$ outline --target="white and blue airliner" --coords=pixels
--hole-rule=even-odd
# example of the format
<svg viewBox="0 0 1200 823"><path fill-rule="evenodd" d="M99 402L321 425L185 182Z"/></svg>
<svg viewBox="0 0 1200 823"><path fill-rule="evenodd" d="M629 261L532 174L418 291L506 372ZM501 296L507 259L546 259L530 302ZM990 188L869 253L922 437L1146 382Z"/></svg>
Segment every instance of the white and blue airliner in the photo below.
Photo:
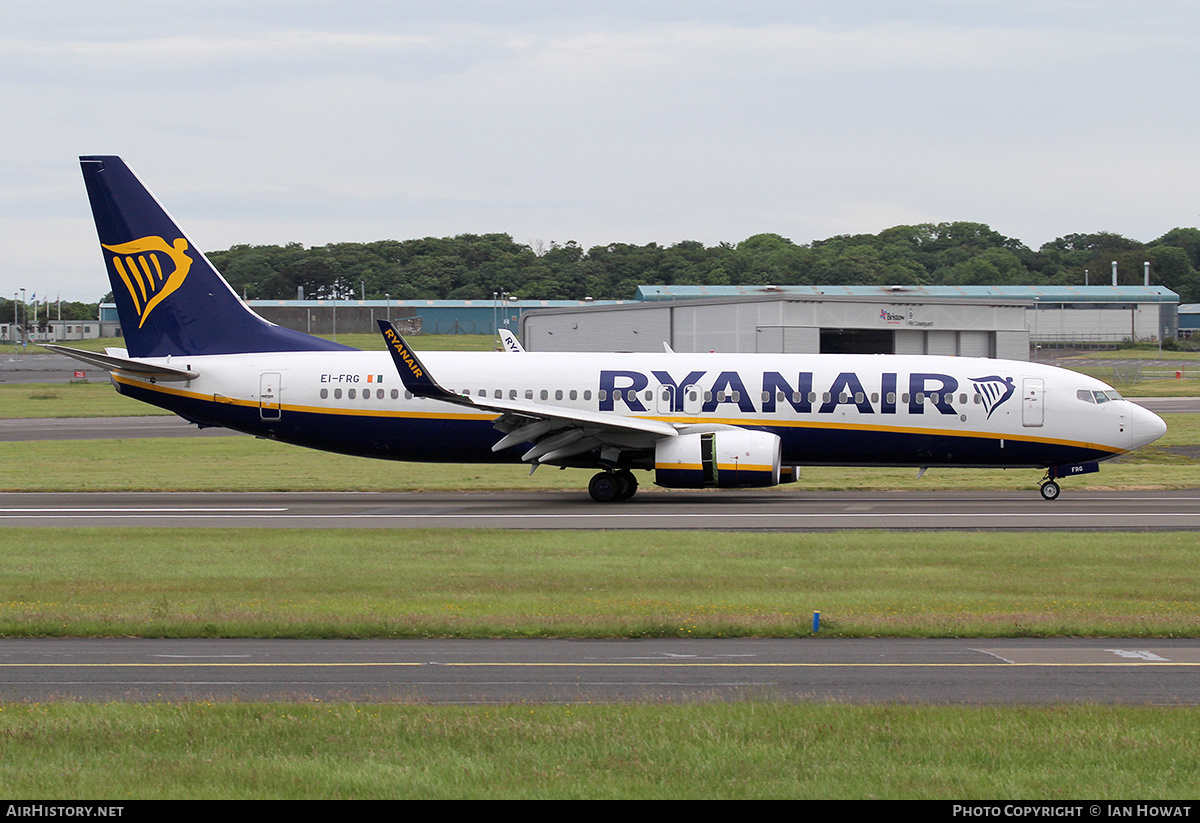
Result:
<svg viewBox="0 0 1200 823"><path fill-rule="evenodd" d="M991 359L893 355L525 352L513 339L502 353L415 352L389 323L380 322L387 352L362 351L278 326L259 317L243 302L125 163L115 156L84 156L81 165L126 344L103 355L60 346L49 347L108 370L118 392L171 411L200 426L218 426L314 449L402 461L544 465L592 470L589 494L598 502L629 499L637 491L637 471L653 472L653 483L670 488L767 487L794 480L803 465L1026 468L1043 470L1042 497L1056 499L1060 478L1097 471L1100 462L1149 444L1165 434L1165 422L1092 377L1035 363Z"/></svg>

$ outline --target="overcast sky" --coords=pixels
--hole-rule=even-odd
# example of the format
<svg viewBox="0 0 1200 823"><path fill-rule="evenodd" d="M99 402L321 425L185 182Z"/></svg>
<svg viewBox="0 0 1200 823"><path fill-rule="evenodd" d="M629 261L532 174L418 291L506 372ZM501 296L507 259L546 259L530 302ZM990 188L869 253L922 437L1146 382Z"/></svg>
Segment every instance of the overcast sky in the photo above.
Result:
<svg viewBox="0 0 1200 823"><path fill-rule="evenodd" d="M41 1L0 3L0 98L7 161L0 173L0 291L94 301L109 290L76 158L81 154L120 154L205 251L246 243L322 243L502 232L523 243L736 243L755 233L776 232L798 243L917 222L977 221L1034 247L1069 232L1113 231L1146 242L1177 226L1200 226L1200 107L1196 101L1200 20L1194 0L831 1L705 0L420 2L351 0Z"/></svg>

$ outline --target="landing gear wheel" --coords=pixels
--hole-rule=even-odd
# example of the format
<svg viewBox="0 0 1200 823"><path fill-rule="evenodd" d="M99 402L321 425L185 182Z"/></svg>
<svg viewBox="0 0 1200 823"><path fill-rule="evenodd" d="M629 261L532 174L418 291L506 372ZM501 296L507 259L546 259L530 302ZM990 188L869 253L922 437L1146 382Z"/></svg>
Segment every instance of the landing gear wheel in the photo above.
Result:
<svg viewBox="0 0 1200 823"><path fill-rule="evenodd" d="M619 498L622 487L615 474L610 472L600 472L592 477L589 483L588 490L589 494L594 501L604 503L613 501Z"/></svg>
<svg viewBox="0 0 1200 823"><path fill-rule="evenodd" d="M1041 485L1040 489L1041 495L1045 500L1050 501L1057 499L1061 492L1059 485L1052 480L1048 480Z"/></svg>
<svg viewBox="0 0 1200 823"><path fill-rule="evenodd" d="M619 470L615 473L619 486L619 490L617 499L624 500L632 498L636 492L638 487L638 482L635 475L630 470Z"/></svg>

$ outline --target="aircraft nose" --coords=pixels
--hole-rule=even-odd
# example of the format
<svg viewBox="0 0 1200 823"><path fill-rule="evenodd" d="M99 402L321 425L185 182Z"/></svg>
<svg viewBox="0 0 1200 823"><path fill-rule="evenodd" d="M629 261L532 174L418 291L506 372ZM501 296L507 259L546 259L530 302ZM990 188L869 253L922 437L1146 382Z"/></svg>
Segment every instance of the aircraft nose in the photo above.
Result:
<svg viewBox="0 0 1200 823"><path fill-rule="evenodd" d="M1136 449L1149 444L1163 436L1167 429L1165 422L1156 414L1136 404L1132 404L1133 408L1130 425L1131 433L1131 448Z"/></svg>

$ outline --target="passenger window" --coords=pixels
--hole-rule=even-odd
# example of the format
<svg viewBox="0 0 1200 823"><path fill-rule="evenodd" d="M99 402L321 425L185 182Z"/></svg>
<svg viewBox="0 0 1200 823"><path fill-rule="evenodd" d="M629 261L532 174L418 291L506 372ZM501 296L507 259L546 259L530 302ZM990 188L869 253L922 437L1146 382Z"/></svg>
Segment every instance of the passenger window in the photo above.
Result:
<svg viewBox="0 0 1200 823"><path fill-rule="evenodd" d="M863 392L856 392L854 396L854 401L856 404L860 404L864 402L865 396Z"/></svg>
<svg viewBox="0 0 1200 823"><path fill-rule="evenodd" d="M577 390L571 390L569 393L569 399L574 402L577 398Z"/></svg>
<svg viewBox="0 0 1200 823"><path fill-rule="evenodd" d="M563 391L561 390L556 390L555 393L555 399L558 400L562 400L563 398Z"/></svg>
<svg viewBox="0 0 1200 823"><path fill-rule="evenodd" d="M585 390L584 393L583 398L586 402L587 401L591 399L591 394L590 390ZM599 398L602 399L604 398Z"/></svg>
<svg viewBox="0 0 1200 823"><path fill-rule="evenodd" d="M320 396L323 400L328 398L328 389L324 388L323 387L320 391Z"/></svg>
<svg viewBox="0 0 1200 823"><path fill-rule="evenodd" d="M604 402L607 398L607 391L602 389L598 391L597 396L599 401Z"/></svg>
<svg viewBox="0 0 1200 823"><path fill-rule="evenodd" d="M392 389L390 393L391 399L396 400L399 396L399 391L396 389Z"/></svg>
<svg viewBox="0 0 1200 823"><path fill-rule="evenodd" d="M540 399L544 401L548 399L548 391L544 389L540 391Z"/></svg>
<svg viewBox="0 0 1200 823"><path fill-rule="evenodd" d="M889 392L887 395L887 403L892 405L896 404L897 396L895 392Z"/></svg>
<svg viewBox="0 0 1200 823"><path fill-rule="evenodd" d="M350 388L352 389L348 389L347 394L348 399L356 399L356 389Z"/></svg>
<svg viewBox="0 0 1200 823"><path fill-rule="evenodd" d="M339 400L342 396L342 389L338 388L337 387L334 391L334 398Z"/></svg>
<svg viewBox="0 0 1200 823"><path fill-rule="evenodd" d="M531 400L533 399L533 390L529 389L528 389L526 390L525 391L525 398Z"/></svg>

